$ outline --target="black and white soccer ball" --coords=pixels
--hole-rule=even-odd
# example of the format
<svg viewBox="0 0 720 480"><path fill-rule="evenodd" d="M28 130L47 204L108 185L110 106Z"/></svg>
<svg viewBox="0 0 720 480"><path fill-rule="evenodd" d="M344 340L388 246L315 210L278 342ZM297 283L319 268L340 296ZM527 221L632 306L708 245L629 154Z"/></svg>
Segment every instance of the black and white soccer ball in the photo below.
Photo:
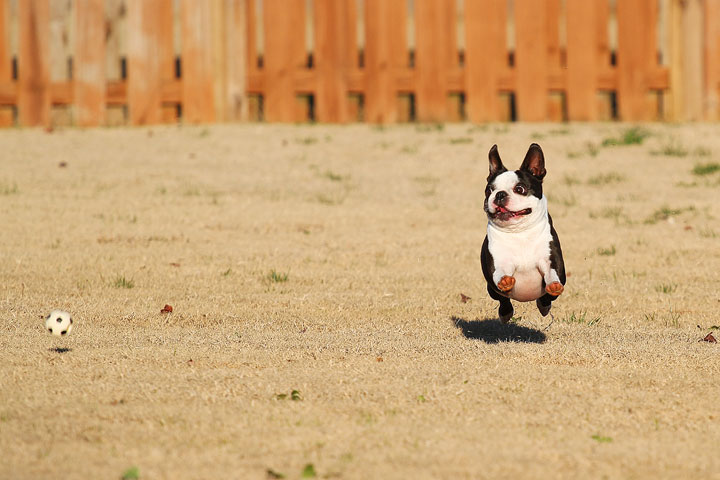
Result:
<svg viewBox="0 0 720 480"><path fill-rule="evenodd" d="M71 332L73 325L73 321L70 313L60 310L53 310L46 318L45 325L47 330L52 334L56 336L66 336Z"/></svg>

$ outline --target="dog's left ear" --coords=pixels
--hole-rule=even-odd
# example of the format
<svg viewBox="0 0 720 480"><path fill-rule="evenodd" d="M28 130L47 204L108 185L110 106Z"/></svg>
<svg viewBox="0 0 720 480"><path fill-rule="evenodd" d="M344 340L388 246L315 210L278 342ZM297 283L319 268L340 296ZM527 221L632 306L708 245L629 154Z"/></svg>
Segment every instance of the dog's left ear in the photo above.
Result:
<svg viewBox="0 0 720 480"><path fill-rule="evenodd" d="M519 170L524 170L529 171L532 175L540 180L542 180L546 174L544 156L541 147L534 142L530 147L522 164Z"/></svg>

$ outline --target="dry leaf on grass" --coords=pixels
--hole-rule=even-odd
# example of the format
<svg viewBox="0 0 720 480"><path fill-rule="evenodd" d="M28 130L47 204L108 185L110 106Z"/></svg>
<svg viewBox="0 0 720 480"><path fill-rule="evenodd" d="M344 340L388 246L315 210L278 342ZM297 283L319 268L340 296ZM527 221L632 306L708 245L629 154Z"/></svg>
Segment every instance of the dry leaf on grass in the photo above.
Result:
<svg viewBox="0 0 720 480"><path fill-rule="evenodd" d="M161 314L172 313L173 311L173 307L170 305L166 304L160 312Z"/></svg>
<svg viewBox="0 0 720 480"><path fill-rule="evenodd" d="M709 333L700 341L703 341L711 343L717 343L717 342L716 338L711 334L713 333Z"/></svg>
<svg viewBox="0 0 720 480"><path fill-rule="evenodd" d="M467 296L462 293L460 293L460 298L462 303L467 303L470 299L471 301L471 297Z"/></svg>

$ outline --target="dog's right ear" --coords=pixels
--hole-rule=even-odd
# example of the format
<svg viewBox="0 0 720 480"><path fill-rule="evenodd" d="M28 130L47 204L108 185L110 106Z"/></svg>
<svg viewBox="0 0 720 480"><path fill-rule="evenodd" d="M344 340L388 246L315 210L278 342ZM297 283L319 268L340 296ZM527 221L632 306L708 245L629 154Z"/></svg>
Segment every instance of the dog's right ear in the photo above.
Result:
<svg viewBox="0 0 720 480"><path fill-rule="evenodd" d="M497 145L493 145L489 152L489 172L488 181L493 177L503 172L507 171L506 167L503 165L499 155Z"/></svg>

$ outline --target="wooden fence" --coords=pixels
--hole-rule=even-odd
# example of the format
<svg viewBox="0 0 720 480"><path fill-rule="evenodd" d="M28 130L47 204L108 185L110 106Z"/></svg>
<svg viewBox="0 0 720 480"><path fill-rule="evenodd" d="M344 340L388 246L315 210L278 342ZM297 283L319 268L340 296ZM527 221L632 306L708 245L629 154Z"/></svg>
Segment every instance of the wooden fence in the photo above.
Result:
<svg viewBox="0 0 720 480"><path fill-rule="evenodd" d="M624 120L718 120L720 84L720 0L0 0L0 125L53 125L64 113L66 122L84 126L120 123L138 125L181 121L190 123L260 119L275 122L344 122L449 121L466 119L473 122L619 119Z"/></svg>

